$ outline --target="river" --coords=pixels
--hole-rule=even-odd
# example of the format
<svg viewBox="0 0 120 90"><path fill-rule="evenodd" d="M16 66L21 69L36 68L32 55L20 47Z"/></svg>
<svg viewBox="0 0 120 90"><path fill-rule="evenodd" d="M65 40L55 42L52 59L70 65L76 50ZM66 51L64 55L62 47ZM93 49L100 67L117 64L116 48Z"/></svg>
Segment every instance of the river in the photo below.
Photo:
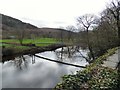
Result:
<svg viewBox="0 0 120 90"><path fill-rule="evenodd" d="M66 65L58 63L45 60L41 58L36 57L32 55L25 55L23 56L17 57L13 60L10 60L3 63L0 63L0 67L2 67L2 70L0 72L0 76L2 73L2 88L51 88L55 87L56 84L61 81L61 77L66 74L75 74L77 70L82 70L82 68L72 66L68 65ZM81 57L79 53L77 52L72 53L72 55L70 55L71 53L65 51L65 50L63 51L64 48L62 49L61 48L54 51L48 51L41 53L35 54L37 55L45 57L50 59L59 60L64 62L71 63L77 65L84 66L88 64L85 59ZM88 54L87 53L87 51L85 50L81 50L81 53L84 55ZM69 52L73 52L72 50ZM62 52L60 51L62 50Z"/></svg>

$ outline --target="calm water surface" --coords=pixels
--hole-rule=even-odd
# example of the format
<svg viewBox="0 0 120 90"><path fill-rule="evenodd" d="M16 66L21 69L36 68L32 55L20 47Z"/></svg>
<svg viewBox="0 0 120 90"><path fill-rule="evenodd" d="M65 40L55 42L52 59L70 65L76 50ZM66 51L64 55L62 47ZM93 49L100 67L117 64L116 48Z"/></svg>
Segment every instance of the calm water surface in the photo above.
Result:
<svg viewBox="0 0 120 90"><path fill-rule="evenodd" d="M48 61L41 58L36 57L32 56L26 55L22 57L16 57L15 60L11 60L4 63L0 63L0 67L2 67L2 71L0 71L0 76L2 72L2 88L52 88L59 82L60 82L62 76L66 74L72 74L77 73L75 72L82 69L77 67L61 64L54 62ZM44 57L56 60L60 60L66 62L75 64L79 65L84 66L87 64L86 60L80 57L79 53L76 52L71 55L64 51L65 52L60 53L61 51L61 49L57 49L56 51L49 51L37 54L36 55L44 56ZM82 51L82 54L86 55L86 51Z"/></svg>

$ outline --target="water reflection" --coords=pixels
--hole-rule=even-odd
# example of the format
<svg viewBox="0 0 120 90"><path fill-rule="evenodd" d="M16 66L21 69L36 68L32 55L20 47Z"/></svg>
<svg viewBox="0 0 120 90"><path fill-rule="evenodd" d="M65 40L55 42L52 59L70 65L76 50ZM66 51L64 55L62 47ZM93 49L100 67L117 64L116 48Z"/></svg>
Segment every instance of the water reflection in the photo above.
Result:
<svg viewBox="0 0 120 90"><path fill-rule="evenodd" d="M71 60L75 60L73 59L80 57L78 58L82 58L82 59L79 60L83 60L83 58L84 58L87 62L88 60L87 54L88 50L83 50L78 46L72 46L70 47L64 47L57 50L55 52L58 60L63 61L65 61L66 57L68 61L68 59Z"/></svg>
<svg viewBox="0 0 120 90"><path fill-rule="evenodd" d="M34 54L32 55L28 55L31 56L32 62L33 65L35 62L35 55Z"/></svg>
<svg viewBox="0 0 120 90"><path fill-rule="evenodd" d="M27 60L26 61L24 56L20 56L14 59L14 63L15 65L19 70L22 70L23 69L23 67L25 68L27 68L28 63ZM22 66L23 66L23 67Z"/></svg>
<svg viewBox="0 0 120 90"><path fill-rule="evenodd" d="M4 88L52 88L61 80L61 76L65 75L66 74L74 74L77 70L81 70L81 68L74 67L72 66L55 63L56 62L47 61L41 58L36 57L33 55L25 55L23 56L17 57L13 60L8 61L3 64L2 67L2 84ZM71 63L86 66L84 65L88 64L85 59L78 57L77 58L77 54L79 56L73 47L68 47L70 48L64 48L58 49L54 52L55 51L50 51L37 54L38 55L48 58L56 60L62 60L62 61ZM87 52L83 52L84 55ZM71 52L68 52L69 51Z"/></svg>
<svg viewBox="0 0 120 90"><path fill-rule="evenodd" d="M13 61L15 66L16 66L17 69L22 70L26 68L28 68L28 66L29 64L27 59L26 56L22 56L24 55L17 57L12 60ZM27 55L31 57L31 63L34 64L35 64L35 55Z"/></svg>
<svg viewBox="0 0 120 90"><path fill-rule="evenodd" d="M76 52L74 47L65 47L61 48L61 50L57 50L55 51L57 56L58 56L58 60L60 58L62 60L64 56L68 58L71 58L75 52Z"/></svg>

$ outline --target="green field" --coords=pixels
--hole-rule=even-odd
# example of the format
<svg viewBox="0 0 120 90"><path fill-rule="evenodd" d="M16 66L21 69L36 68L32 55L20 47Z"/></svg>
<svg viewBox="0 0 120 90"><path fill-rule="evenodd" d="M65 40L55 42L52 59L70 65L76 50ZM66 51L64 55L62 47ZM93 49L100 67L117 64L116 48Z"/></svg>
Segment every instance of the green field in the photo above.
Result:
<svg viewBox="0 0 120 90"><path fill-rule="evenodd" d="M23 42L24 44L29 43L56 43L58 41L56 39L52 38L38 38L36 39L24 39ZM3 39L1 40L0 41L1 42L14 42L18 43L20 42L16 39Z"/></svg>
<svg viewBox="0 0 120 90"><path fill-rule="evenodd" d="M35 44L36 46L46 46L52 44L58 43L58 41L55 39L54 38L36 38L36 39L25 39L23 40L23 44ZM19 43L19 40L16 39L2 39L2 40L0 40L0 43L4 43L5 41L6 43ZM2 46L4 45L4 46L9 46L4 44ZM0 45L1 46L1 45Z"/></svg>
<svg viewBox="0 0 120 90"><path fill-rule="evenodd" d="M15 51L16 52L17 52L30 49L34 47L24 46L19 45L20 41L19 43L19 40L15 39L3 39L1 40L0 41L0 47L3 47L4 45L4 48L9 49L11 49ZM25 39L23 40L23 44L35 44L37 46L47 46L52 44L59 43L56 39L52 38L35 38L37 39L32 40L34 39ZM15 43L18 43L18 45L13 44ZM5 44L7 43L12 43L10 44Z"/></svg>

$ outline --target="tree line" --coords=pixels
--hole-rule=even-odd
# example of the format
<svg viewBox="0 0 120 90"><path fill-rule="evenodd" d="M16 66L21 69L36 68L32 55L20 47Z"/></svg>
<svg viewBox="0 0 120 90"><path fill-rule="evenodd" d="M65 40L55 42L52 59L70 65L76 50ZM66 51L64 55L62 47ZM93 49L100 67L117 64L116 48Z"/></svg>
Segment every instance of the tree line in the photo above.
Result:
<svg viewBox="0 0 120 90"><path fill-rule="evenodd" d="M91 62L95 60L96 58L104 53L110 48L112 48L120 45L120 3L118 0L114 0L116 1L113 1L108 5L106 9L102 11L99 17L96 16L92 14L86 14L77 18L77 26L79 27L75 28L74 26L67 26L66 29L69 32L65 33L62 30L58 32L60 33L55 35L58 35L56 36L49 32L48 33L44 33L47 34L44 36L55 38L61 41L62 42L66 42L74 44L72 45L77 45L84 48L88 48L89 52L90 51L89 55L90 61L88 62ZM36 37L41 36L41 32L39 32L33 33L34 31L33 29L32 32L24 29L23 29L16 30L16 34L15 32L16 37L20 42L21 45L23 40L26 36L30 36L30 38L32 38ZM26 33L27 31L27 35L25 35Z"/></svg>
<svg viewBox="0 0 120 90"><path fill-rule="evenodd" d="M90 60L90 62L94 61L96 58L104 53L109 49L120 45L120 2L116 0L117 1L112 1L106 9L101 12L100 17L98 17L92 14L86 14L77 18L77 23L78 27L77 29L73 29L73 27L76 28L73 26L68 26L72 28L69 28L70 31L74 30L78 30L79 32L78 36L74 37L72 37L69 33L68 40L75 38L73 39L75 39L73 43L79 44L79 45L83 47L87 47L90 52L89 54Z"/></svg>

